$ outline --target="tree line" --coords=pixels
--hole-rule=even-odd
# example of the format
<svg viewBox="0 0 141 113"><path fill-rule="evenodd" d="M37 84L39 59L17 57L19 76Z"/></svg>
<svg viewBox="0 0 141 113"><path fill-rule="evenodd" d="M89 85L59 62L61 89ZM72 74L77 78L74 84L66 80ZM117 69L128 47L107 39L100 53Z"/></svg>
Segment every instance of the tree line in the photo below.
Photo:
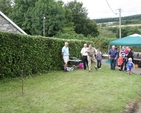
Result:
<svg viewBox="0 0 141 113"><path fill-rule="evenodd" d="M123 23L120 23L124 25L129 24L140 24L141 22L141 14L137 14L139 15L135 15L129 16L121 17L122 21L121 22ZM96 19L92 19L98 23L103 23L112 22L116 22L114 23L118 24L117 21L118 23L119 19L118 17L114 18L106 18Z"/></svg>
<svg viewBox="0 0 141 113"><path fill-rule="evenodd" d="M14 3L13 0L0 0L0 10L4 13L11 19L27 33L27 34L32 35L37 35L48 36L50 37L55 36L59 37L63 34L67 34L67 36L80 34L81 35L85 37L91 36L94 37L98 36L99 34L96 22L88 18L88 12L86 8L84 7L82 2L77 2L76 0L69 2L65 3L61 1L51 0L14 0Z"/></svg>

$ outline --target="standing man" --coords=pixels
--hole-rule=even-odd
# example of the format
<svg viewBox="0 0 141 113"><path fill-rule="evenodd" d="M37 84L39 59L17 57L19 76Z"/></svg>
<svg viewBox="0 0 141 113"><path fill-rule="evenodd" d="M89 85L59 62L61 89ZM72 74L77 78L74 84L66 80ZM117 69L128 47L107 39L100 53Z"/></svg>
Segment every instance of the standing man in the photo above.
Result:
<svg viewBox="0 0 141 113"><path fill-rule="evenodd" d="M94 64L94 66L97 71L97 62L95 56L96 52L95 48L92 47L92 44L90 44L89 47L86 52L88 53L88 63L89 73L91 70L91 60Z"/></svg>
<svg viewBox="0 0 141 113"><path fill-rule="evenodd" d="M63 48L62 49L62 54L64 62L64 72L67 72L67 66L69 59L69 53L68 42L65 42L65 44Z"/></svg>
<svg viewBox="0 0 141 113"><path fill-rule="evenodd" d="M115 70L116 64L117 54L117 50L116 50L114 45L113 45L111 50L110 48L108 55L109 53L109 57L110 61L111 70Z"/></svg>
<svg viewBox="0 0 141 113"><path fill-rule="evenodd" d="M81 52L80 52L82 57L82 61L84 65L84 70L86 70L86 64L88 67L88 62L87 57L88 53L86 52L88 48L87 49L87 44L84 44L84 46L81 50Z"/></svg>

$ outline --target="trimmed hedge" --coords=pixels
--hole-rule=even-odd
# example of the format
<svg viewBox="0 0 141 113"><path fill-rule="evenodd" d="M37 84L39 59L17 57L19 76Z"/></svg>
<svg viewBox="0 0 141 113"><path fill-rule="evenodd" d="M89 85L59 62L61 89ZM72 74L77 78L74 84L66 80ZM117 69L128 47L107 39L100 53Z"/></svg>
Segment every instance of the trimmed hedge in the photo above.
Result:
<svg viewBox="0 0 141 113"><path fill-rule="evenodd" d="M108 53L108 48L109 50L108 46L110 41L114 40L114 38L95 38L91 40L94 42L95 48L99 49L102 53Z"/></svg>
<svg viewBox="0 0 141 113"><path fill-rule="evenodd" d="M10 33L0 32L0 76L1 80L3 78L17 77L21 75L21 70L23 70L24 74L26 76L38 73L43 73L47 72L51 70L58 70L62 69L63 65L62 55L61 54L61 50L64 45L64 42L67 41L69 42L69 46L70 56L74 56L80 58L80 54L81 48L82 48L84 43L90 44L91 42L93 45L93 42L91 41L69 40L66 40L54 38L50 38L38 36L32 36L16 34Z"/></svg>

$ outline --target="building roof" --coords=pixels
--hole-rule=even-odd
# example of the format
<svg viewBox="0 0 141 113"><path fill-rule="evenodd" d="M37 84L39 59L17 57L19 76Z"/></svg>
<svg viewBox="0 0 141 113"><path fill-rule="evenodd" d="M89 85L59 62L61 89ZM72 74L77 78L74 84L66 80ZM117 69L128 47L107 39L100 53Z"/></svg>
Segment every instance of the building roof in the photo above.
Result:
<svg viewBox="0 0 141 113"><path fill-rule="evenodd" d="M22 33L27 35L27 33L25 32L18 26L11 20L3 13L0 11L0 15L4 18L10 23L17 29Z"/></svg>

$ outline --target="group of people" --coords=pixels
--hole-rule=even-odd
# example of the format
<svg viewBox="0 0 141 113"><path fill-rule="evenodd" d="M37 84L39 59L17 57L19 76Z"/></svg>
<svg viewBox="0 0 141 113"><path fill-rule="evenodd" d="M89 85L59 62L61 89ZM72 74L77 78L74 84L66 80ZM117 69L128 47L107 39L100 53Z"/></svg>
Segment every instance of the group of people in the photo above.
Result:
<svg viewBox="0 0 141 113"><path fill-rule="evenodd" d="M133 60L133 52L131 48L129 47L122 46L122 48L120 50L116 49L114 45L113 45L111 49L109 50L108 55L110 62L110 68L111 70L115 70L116 66L120 67L119 68L119 71L128 71L129 74L132 74L132 69L134 65ZM99 49L95 49L92 45L93 44L89 44L89 45L88 47L86 43L85 43L83 47L80 52L80 53L82 57L82 61L84 66L84 69L85 71L88 66L88 71L91 72L92 70L91 65L92 61L94 63L94 67L96 70L101 69L102 61L102 54L100 50ZM63 48L62 47L62 52L64 63L64 72L67 72L67 67L69 60L69 53L68 42L65 42L65 44Z"/></svg>
<svg viewBox="0 0 141 113"><path fill-rule="evenodd" d="M100 50L96 50L92 45L93 44L89 44L88 48L87 45L88 44L84 44L83 48L81 49L80 53L82 57L82 61L84 66L84 69L85 71L88 66L88 71L90 72L92 71L91 64L93 61L94 65L94 66L96 70L101 69L102 53L101 54ZM69 59L69 53L68 42L65 42L65 44L63 48L62 47L62 52L64 63L64 72L67 72L67 66Z"/></svg>
<svg viewBox="0 0 141 113"><path fill-rule="evenodd" d="M96 70L101 69L101 66L102 62L101 64L102 58L102 52L101 54L100 50L96 50L92 45L93 44L89 44L88 48L86 43L85 45L84 43L84 47L80 50L82 51L80 52L82 57L82 61L84 65L84 67L85 71L87 66L90 73L92 69L91 66L92 61L94 64L94 66Z"/></svg>
<svg viewBox="0 0 141 113"><path fill-rule="evenodd" d="M109 53L110 64L111 70L115 70L115 68L118 64L119 70L120 71L126 71L130 74L132 74L132 69L134 65L133 61L132 63L133 59L133 52L131 48L129 47L122 46L121 50L117 50L114 45L113 45L111 49L109 50L108 55Z"/></svg>

